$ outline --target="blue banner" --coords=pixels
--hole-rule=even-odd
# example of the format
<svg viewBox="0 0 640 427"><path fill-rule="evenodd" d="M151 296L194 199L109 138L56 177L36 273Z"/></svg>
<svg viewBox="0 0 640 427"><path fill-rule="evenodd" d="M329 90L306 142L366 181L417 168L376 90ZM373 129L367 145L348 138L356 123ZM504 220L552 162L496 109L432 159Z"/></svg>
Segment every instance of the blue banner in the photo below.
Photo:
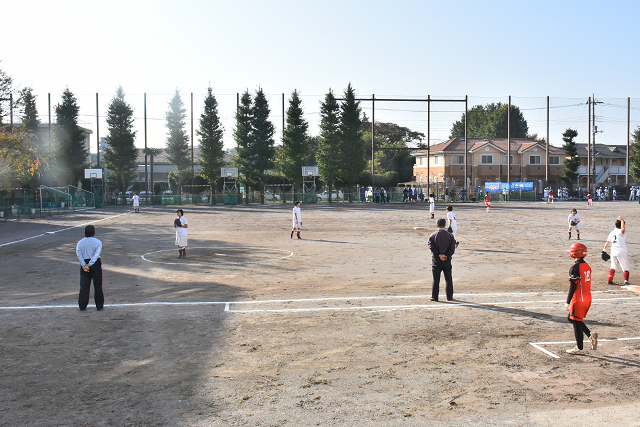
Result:
<svg viewBox="0 0 640 427"><path fill-rule="evenodd" d="M533 182L513 182L509 184L505 183L497 182L486 182L485 185L485 192L493 193L497 193L502 192L507 188L511 191L534 191Z"/></svg>

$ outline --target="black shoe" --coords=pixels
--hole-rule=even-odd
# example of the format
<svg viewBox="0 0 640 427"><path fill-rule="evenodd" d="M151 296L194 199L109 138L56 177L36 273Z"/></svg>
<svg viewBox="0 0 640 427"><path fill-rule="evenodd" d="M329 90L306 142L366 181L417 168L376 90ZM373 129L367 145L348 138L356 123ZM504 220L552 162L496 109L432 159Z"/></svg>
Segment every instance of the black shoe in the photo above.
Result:
<svg viewBox="0 0 640 427"><path fill-rule="evenodd" d="M577 240L580 240L580 237L578 235Z"/></svg>
<svg viewBox="0 0 640 427"><path fill-rule="evenodd" d="M301 237L299 236L297 236L297 239L301 239Z"/></svg>
<svg viewBox="0 0 640 427"><path fill-rule="evenodd" d="M432 298L434 297L430 298L430 301L437 302L438 302L438 299L436 298Z"/></svg>
<svg viewBox="0 0 640 427"><path fill-rule="evenodd" d="M608 281L608 285L614 285L616 284L612 281Z"/></svg>
<svg viewBox="0 0 640 427"><path fill-rule="evenodd" d="M181 254L176 258L181 259L182 258L182 254Z"/></svg>
<svg viewBox="0 0 640 427"><path fill-rule="evenodd" d="M186 253L182 255L182 258L186 258Z"/></svg>
<svg viewBox="0 0 640 427"><path fill-rule="evenodd" d="M102 311L103 309L103 307L99 307L101 308L97 308L97 311Z"/></svg>
<svg viewBox="0 0 640 427"><path fill-rule="evenodd" d="M453 297L451 298L447 298L447 301L454 301Z"/></svg>
<svg viewBox="0 0 640 427"><path fill-rule="evenodd" d="M293 237L293 232L291 235L291 240Z"/></svg>

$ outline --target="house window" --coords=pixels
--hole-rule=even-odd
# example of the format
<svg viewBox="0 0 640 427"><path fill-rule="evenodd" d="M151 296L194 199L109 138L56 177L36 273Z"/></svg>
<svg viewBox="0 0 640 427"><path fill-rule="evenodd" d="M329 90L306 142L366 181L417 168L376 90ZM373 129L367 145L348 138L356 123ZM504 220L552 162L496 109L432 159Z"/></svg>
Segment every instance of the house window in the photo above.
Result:
<svg viewBox="0 0 640 427"><path fill-rule="evenodd" d="M443 157L439 155L435 155L437 156L434 156L434 160L433 164L435 165L439 165L442 164L441 158Z"/></svg>
<svg viewBox="0 0 640 427"><path fill-rule="evenodd" d="M425 166L426 164L426 158L424 156L420 156L422 157L419 157L419 165L421 166Z"/></svg>
<svg viewBox="0 0 640 427"><path fill-rule="evenodd" d="M453 155L452 158L452 164L456 164L459 165L464 164L464 155Z"/></svg>
<svg viewBox="0 0 640 427"><path fill-rule="evenodd" d="M481 163L484 164L493 164L493 156L491 155L482 155L481 158Z"/></svg>
<svg viewBox="0 0 640 427"><path fill-rule="evenodd" d="M502 155L501 158L502 165L507 165L507 157L506 155ZM514 163L514 157L512 154L510 157L511 161L511 165L515 164Z"/></svg>
<svg viewBox="0 0 640 427"><path fill-rule="evenodd" d="M533 165L537 164L541 164L541 156L539 155L531 155L530 158L529 164Z"/></svg>
<svg viewBox="0 0 640 427"><path fill-rule="evenodd" d="M560 157L558 156L549 156L549 164L552 165L559 165L560 163Z"/></svg>

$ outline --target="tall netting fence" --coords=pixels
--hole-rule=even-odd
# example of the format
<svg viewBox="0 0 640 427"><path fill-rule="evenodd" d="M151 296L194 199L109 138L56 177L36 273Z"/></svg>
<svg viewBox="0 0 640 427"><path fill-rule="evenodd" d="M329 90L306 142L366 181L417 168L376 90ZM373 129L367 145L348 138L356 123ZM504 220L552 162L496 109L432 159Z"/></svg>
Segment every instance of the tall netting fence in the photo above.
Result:
<svg viewBox="0 0 640 427"><path fill-rule="evenodd" d="M62 187L54 187L41 186L37 190L17 188L0 191L0 219L21 219L36 218L44 216L62 213L95 208L95 200L94 193L70 185Z"/></svg>

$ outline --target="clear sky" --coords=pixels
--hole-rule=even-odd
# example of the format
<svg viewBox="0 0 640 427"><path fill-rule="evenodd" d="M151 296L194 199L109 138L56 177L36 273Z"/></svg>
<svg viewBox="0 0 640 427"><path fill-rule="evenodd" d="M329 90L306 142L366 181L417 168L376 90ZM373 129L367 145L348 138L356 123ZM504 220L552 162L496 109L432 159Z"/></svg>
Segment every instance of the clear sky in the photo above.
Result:
<svg viewBox="0 0 640 427"><path fill-rule="evenodd" d="M593 95L604 104L597 105L598 143L626 144L627 97L631 97L631 131L640 125L640 94L637 81L639 67L640 1L542 0L377 1L201 0L166 1L162 0L0 0L0 10L4 11L0 32L0 68L12 76L18 87L32 86L42 122L48 120L47 93L51 94L52 106L58 103L66 86L78 97L82 125L93 130L92 149L95 153L96 97L99 93L100 136L107 136L105 113L118 85L122 85L135 112L138 147L144 147L143 94L147 94L148 146L165 147L164 113L172 93L178 88L189 114L192 92L196 130L206 89L210 84L217 98L225 129L225 147L234 147L232 135L236 93L261 87L268 94L278 144L282 126L282 92L287 98L294 89L300 90L311 134L318 134L319 103L330 88L339 96L350 81L359 97L463 98L469 95L469 106L509 100L522 109L532 134L546 135L546 96L550 96L550 142L562 146L561 135L569 126L579 131L577 142L587 142L587 98ZM375 120L393 122L427 134L427 103L375 103ZM464 104L431 104L431 144L447 140L453 122L464 112ZM362 102L363 111L371 118L371 102Z"/></svg>

